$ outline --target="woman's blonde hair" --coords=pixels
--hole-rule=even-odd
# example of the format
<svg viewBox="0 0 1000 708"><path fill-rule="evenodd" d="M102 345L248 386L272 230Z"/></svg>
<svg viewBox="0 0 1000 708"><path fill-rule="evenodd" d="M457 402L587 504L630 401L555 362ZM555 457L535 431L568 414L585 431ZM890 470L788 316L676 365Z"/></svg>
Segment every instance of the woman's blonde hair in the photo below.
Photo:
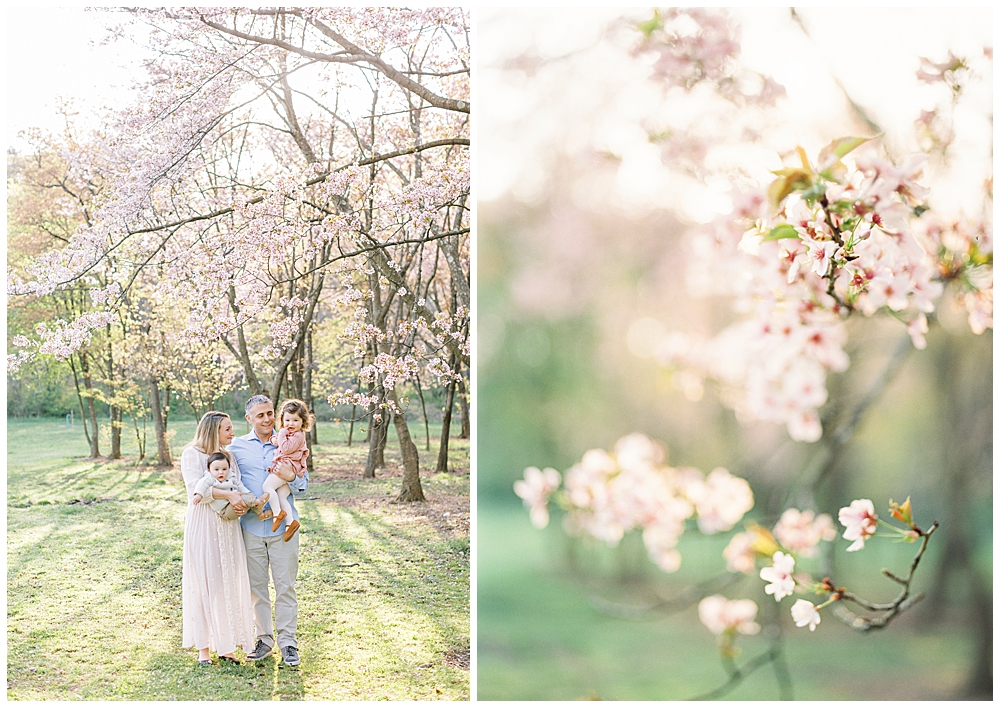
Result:
<svg viewBox="0 0 1000 708"><path fill-rule="evenodd" d="M206 454L223 451L219 442L219 430L223 419L231 418L227 413L218 411L209 411L203 416L198 424L194 439L188 444Z"/></svg>
<svg viewBox="0 0 1000 708"><path fill-rule="evenodd" d="M306 405L302 400L296 399L289 399L282 403L279 411L278 420L279 426L283 424L283 417L285 413L292 413L298 415L303 422L302 431L307 432L311 429L316 420L314 414L311 413Z"/></svg>

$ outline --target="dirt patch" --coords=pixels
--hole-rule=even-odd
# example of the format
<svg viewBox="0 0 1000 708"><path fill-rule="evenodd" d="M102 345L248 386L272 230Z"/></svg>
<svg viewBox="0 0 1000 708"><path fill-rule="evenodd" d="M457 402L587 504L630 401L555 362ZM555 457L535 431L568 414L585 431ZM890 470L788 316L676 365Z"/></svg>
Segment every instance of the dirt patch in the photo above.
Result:
<svg viewBox="0 0 1000 708"><path fill-rule="evenodd" d="M435 494L423 502L410 503L396 502L394 497L348 496L340 497L336 503L341 506L369 511L377 511L400 523L428 524L433 527L443 536L449 538L469 538L470 531L469 497L455 495Z"/></svg>
<svg viewBox="0 0 1000 708"><path fill-rule="evenodd" d="M397 502L394 495L342 494L337 497L336 503L341 506L369 511L377 511L400 523L429 525L444 537L452 539L470 538L470 501L467 495L439 493L428 494L427 501L412 503ZM317 482L356 481L360 478L361 470L357 465L326 465L310 474L310 479ZM377 470L378 479L402 479L402 467L390 466Z"/></svg>
<svg viewBox="0 0 1000 708"><path fill-rule="evenodd" d="M468 671L470 668L470 650L469 646L458 645L451 648L446 652L444 660L447 666Z"/></svg>

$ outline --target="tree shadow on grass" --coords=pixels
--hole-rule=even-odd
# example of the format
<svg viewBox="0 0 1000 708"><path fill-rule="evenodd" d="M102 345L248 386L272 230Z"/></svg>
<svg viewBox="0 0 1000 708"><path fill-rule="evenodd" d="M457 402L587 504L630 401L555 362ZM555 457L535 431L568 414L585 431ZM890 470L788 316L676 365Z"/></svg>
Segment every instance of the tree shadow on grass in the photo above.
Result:
<svg viewBox="0 0 1000 708"><path fill-rule="evenodd" d="M195 650L180 648L178 642L177 651L152 654L145 663L144 681L131 681L121 686L120 697L127 700L302 700L306 697L302 671L286 666L273 657L254 663L245 661L237 666L219 662L218 658L213 656L214 665L207 667L197 664Z"/></svg>
<svg viewBox="0 0 1000 708"><path fill-rule="evenodd" d="M11 466L8 470L8 505L18 507L30 506L37 503L65 503L75 500L115 499L119 496L129 498L148 492L157 499L178 493L177 488L169 484L164 470L117 461L60 458L46 463L29 466Z"/></svg>
<svg viewBox="0 0 1000 708"><path fill-rule="evenodd" d="M468 609L468 559L447 539L435 538L424 529L411 529L391 523L376 514L336 506L335 512L350 521L339 528L324 523L319 507L311 506L300 511L307 529L316 529L304 547L307 558L305 582L316 581L326 584L333 596L373 594L383 603L397 606L402 613L423 617L449 645L441 648L442 656L462 643L468 644L468 633L455 626L452 609L453 597L443 588L465 573L464 602ZM310 567L313 562L319 565L316 571ZM323 570L335 566L335 571Z"/></svg>

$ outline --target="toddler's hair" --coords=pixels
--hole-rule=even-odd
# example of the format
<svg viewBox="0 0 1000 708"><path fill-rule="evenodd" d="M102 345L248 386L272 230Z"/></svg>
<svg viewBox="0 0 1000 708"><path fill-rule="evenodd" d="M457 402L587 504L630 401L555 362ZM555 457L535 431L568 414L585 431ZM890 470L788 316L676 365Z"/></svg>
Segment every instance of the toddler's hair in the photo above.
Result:
<svg viewBox="0 0 1000 708"><path fill-rule="evenodd" d="M308 409L305 403L298 399L288 399L281 405L278 417L279 425L283 425L283 418L286 413L293 413L299 416L303 423L302 431L307 432L311 429L315 422L316 418Z"/></svg>
<svg viewBox="0 0 1000 708"><path fill-rule="evenodd" d="M225 460L230 468L232 467L230 462L229 457L225 452L215 452L208 457L206 464L206 470L210 469L212 463L221 460Z"/></svg>

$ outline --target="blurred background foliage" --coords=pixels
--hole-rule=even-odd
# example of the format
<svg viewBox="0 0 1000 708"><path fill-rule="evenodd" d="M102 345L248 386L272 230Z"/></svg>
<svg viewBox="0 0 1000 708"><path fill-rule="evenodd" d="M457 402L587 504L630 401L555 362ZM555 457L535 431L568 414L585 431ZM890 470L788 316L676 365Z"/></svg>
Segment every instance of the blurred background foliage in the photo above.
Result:
<svg viewBox="0 0 1000 708"><path fill-rule="evenodd" d="M716 332L733 320L726 300L692 300L685 290L684 232L694 220L681 209L623 198L620 158L579 137L600 122L596 113L565 107L551 87L572 83L570 64L598 54L609 75L579 77L597 107L616 81L610 45L621 40L606 16L560 29L554 14L501 11L481 16L481 167L506 146L493 136L520 134L531 144L543 121L558 124L561 138L529 152L507 182L487 182L478 206L477 278L478 692L479 699L685 699L708 692L727 681L712 636L698 620L692 584L757 601L764 619L780 615L785 639L783 657L795 699L932 699L992 697L992 331L971 335L963 312L945 295L924 350L897 354L906 326L887 317L850 321L849 371L829 378L830 399L823 411L825 425L841 425L884 376L888 384L864 411L855 433L814 492L820 510L832 514L855 498L871 498L881 514L889 501L912 497L917 523L941 522L913 586L928 597L884 631L858 635L829 615L814 634L793 627L786 607L763 595L760 579L726 574L721 551L732 534L681 537L682 570L667 576L652 565L635 533L614 550L565 535L558 511L547 529L535 531L511 486L529 465L567 470L589 448L610 448L619 437L637 430L667 444L670 464L709 471L719 465L751 482L757 504L747 517L769 525L798 498L794 492L822 445L791 442L783 426L741 422L719 402L718 392L656 366L647 347L651 331ZM846 541L837 538L833 558L837 581L876 603L890 600L898 588L879 574L882 567L905 572L915 548L878 539L859 554L845 555ZM824 124L799 128L793 139L866 133L868 128L844 92L838 90L839 111ZM782 678L768 667L744 679L726 698L767 699L782 696ZM744 660L765 651L770 637L740 638ZM521 45L503 44L518 26ZM576 41L556 47L559 31ZM802 31L791 18L785 32Z"/></svg>

